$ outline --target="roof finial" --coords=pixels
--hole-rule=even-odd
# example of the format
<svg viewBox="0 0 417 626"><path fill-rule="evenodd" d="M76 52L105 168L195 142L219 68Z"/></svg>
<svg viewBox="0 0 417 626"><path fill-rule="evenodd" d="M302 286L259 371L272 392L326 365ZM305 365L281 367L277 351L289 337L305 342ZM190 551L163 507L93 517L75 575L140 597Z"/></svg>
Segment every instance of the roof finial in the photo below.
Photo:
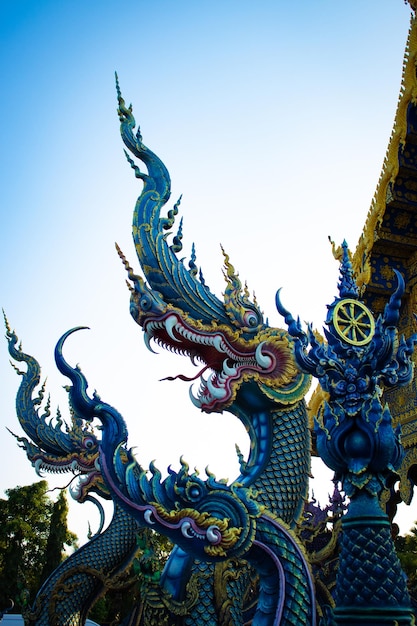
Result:
<svg viewBox="0 0 417 626"><path fill-rule="evenodd" d="M347 243L345 239L341 245L342 251L342 255L340 267L340 278L338 286L339 292L341 298L358 298L358 288L354 277L350 254Z"/></svg>

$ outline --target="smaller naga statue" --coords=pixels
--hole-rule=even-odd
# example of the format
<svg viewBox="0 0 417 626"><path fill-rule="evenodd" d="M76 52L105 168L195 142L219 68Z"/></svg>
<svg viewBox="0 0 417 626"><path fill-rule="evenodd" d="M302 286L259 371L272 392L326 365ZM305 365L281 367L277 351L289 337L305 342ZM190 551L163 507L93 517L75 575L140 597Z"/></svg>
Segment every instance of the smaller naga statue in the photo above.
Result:
<svg viewBox="0 0 417 626"><path fill-rule="evenodd" d="M13 361L26 366L25 372L12 363L21 380L16 399L16 410L19 423L26 436L16 437L39 476L45 473L60 474L68 473L73 475L71 494L74 500L80 503L91 501L99 508L101 520L99 530L89 541L63 561L40 587L33 605L24 612L25 624L32 626L80 626L85 623L88 612L97 599L125 573L137 551L137 540L139 529L137 522L119 506L115 506L111 521L103 532L104 512L101 503L95 496L108 500L112 498L102 476L98 463L100 442L89 422L84 422L71 407L71 423L66 425L59 411L54 422L51 415L49 398L43 408L45 384L35 393L40 383L40 366L36 359L23 351L18 345L18 338L5 319L9 353Z"/></svg>
<svg viewBox="0 0 417 626"><path fill-rule="evenodd" d="M380 503L380 497L401 462L402 452L399 428L393 430L390 410L382 401L383 389L407 384L411 379L413 371L412 356L417 335L408 338L399 337L396 329L404 287L403 277L396 271L397 287L386 306L383 315L375 319L371 311L361 302L352 269L348 247L345 241L342 248L339 288L339 296L328 308L325 332L327 343L318 339L309 327L307 333L282 305L278 292L276 301L278 309L285 318L290 333L295 339L295 359L302 370L316 377L327 396L323 409L316 417L315 427L318 453L324 461L335 473L350 501L347 512L343 519L340 559L335 591L335 606L330 623L360 626L368 624L393 625L414 624L405 578L393 545L389 520Z"/></svg>

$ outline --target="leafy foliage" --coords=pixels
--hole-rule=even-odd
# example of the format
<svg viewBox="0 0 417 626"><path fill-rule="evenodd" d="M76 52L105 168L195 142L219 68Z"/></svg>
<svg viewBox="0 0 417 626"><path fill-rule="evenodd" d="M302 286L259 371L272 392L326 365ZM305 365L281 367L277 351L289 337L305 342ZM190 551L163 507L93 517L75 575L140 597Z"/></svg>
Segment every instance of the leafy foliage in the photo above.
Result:
<svg viewBox="0 0 417 626"><path fill-rule="evenodd" d="M10 598L14 601L16 610L20 612L34 597L44 579L62 560L64 545L74 545L77 537L67 529L67 505L65 496L62 492L55 504L48 495L48 484L44 480L30 485L6 490L7 499L0 499L0 609L10 605Z"/></svg>
<svg viewBox="0 0 417 626"><path fill-rule="evenodd" d="M395 542L396 550L403 569L407 576L410 595L417 600L417 521L414 526L411 528L410 533L403 536L400 535L396 537Z"/></svg>
<svg viewBox="0 0 417 626"><path fill-rule="evenodd" d="M152 586L157 585L164 566L173 546L169 539L147 528L143 528L139 531L137 540L138 550L130 568L114 587L109 589L103 597L99 599L90 612L89 617L98 623L113 626L120 623L135 612L141 613L143 600Z"/></svg>

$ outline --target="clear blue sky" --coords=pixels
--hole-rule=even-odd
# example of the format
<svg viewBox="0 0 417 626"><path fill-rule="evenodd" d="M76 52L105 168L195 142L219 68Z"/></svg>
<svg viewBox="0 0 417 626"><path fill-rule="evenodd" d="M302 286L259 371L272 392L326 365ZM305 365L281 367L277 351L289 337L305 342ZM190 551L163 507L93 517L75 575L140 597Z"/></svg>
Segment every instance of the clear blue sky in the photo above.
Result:
<svg viewBox="0 0 417 626"><path fill-rule="evenodd" d="M141 332L129 316L125 273L113 248L116 240L138 270L130 232L133 207L140 188L124 158L118 127L114 74L117 69L126 102L132 101L146 144L160 155L171 173L174 199L183 193L184 251L188 255L193 241L208 284L219 296L223 288L221 242L273 325L283 325L274 307L275 289L282 287L282 301L296 314L320 327L336 291L338 270L326 238L331 235L338 244L344 238L355 248L378 180L395 113L410 12L402 0L309 1L189 0L168 1L59 0L3 0L0 6L1 85L0 301L27 351L40 360L54 404L66 410L66 398L53 361L53 349L61 333L75 325L89 325L91 329L71 338L66 350L68 360L80 364L93 388L122 412L128 423L131 442L144 465L154 458L162 470L171 462L175 468L181 455L202 470L208 464L217 475L233 478L237 471L234 442L247 447L246 435L231 415L205 416L191 406L185 382L158 382L160 378L182 372L189 366L179 356L149 354L143 343ZM0 490L36 480L34 472L5 427L18 431L13 403L19 380L10 367L5 343L0 353L1 397L0 427L1 455ZM95 512L87 506L75 513L76 532L83 535L90 514L94 526ZM315 487L323 503L332 485L322 478ZM409 512L403 526L408 528L417 516Z"/></svg>

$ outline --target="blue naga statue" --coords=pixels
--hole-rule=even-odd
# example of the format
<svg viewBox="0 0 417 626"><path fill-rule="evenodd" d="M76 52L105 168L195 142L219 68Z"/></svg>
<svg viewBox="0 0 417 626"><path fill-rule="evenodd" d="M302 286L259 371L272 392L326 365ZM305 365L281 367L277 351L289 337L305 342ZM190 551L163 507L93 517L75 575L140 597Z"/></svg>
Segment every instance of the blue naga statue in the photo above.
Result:
<svg viewBox="0 0 417 626"><path fill-rule="evenodd" d="M342 534L338 572L335 589L335 606L330 623L363 626L367 624L386 625L414 624L406 582L393 546L389 519L381 505L381 493L387 488L401 462L400 428L393 429L389 407L382 402L383 390L408 384L413 376L412 356L417 335L413 335L407 340L397 332L401 301L404 290L404 279L396 270L397 287L386 306L383 315L375 320L373 314L361 301L353 273L347 245L345 241L338 253L341 258L339 296L328 308L325 332L326 342L319 340L309 327L307 333L282 305L278 292L277 297L277 308L285 318L290 333L295 339L295 359L301 369L317 378L327 397L322 410L316 418L317 449L320 456L333 471L350 501L347 512L342 521Z"/></svg>
<svg viewBox="0 0 417 626"><path fill-rule="evenodd" d="M151 476L143 469L127 446L127 432L125 422L119 413L95 394L90 398L87 393L88 382L79 369L71 367L62 356L62 344L72 331L68 331L57 345L56 359L59 370L72 381L69 391L70 401L76 412L87 421L99 419L102 430L99 460L100 469L115 501L136 520L140 527L148 527L167 536L187 555L204 562L214 562L247 560L256 570L259 576L259 584L257 602L252 623L269 625L286 624L316 624L316 612L313 583L305 551L288 526L256 499L256 492L236 481L229 485L210 474L203 481L196 472L190 474L187 464L182 460L179 473L170 468L165 479L156 467L150 466ZM171 562L167 567L166 588L181 581L177 578L182 562L175 552L175 573Z"/></svg>
<svg viewBox="0 0 417 626"><path fill-rule="evenodd" d="M127 428L120 414L96 395L88 397L86 379L79 369L67 364L61 352L69 330L56 345L57 368L73 383L68 389L73 420L65 438L59 424L55 429L53 450L49 449L44 426L36 427L38 401L30 399L34 388L30 372L24 377L21 388L23 428L38 449L32 449L28 439L24 443L29 459L47 469L66 457L68 444L82 446L84 431L79 422L101 421L101 439L91 439L89 461L94 460L92 473L85 472L87 486L95 474L115 503L116 517L125 514L123 525L129 527L130 538L140 526L154 529L168 536L176 544L160 580L161 593L186 609L185 614L142 623L147 626L165 623L191 625L260 624L264 625L316 624L314 586L304 550L293 531L306 499L310 464L310 438L304 397L311 379L296 366L293 356L293 339L287 331L269 326L224 252L226 288L223 302L211 293L197 267L194 248L188 268L176 255L181 251L182 223L169 245L169 231L173 226L179 203L163 217L160 212L170 197L170 179L163 162L143 144L140 132L134 133L135 123L131 108L126 107L117 84L122 139L132 155L147 166L145 174L126 152L136 176L144 185L136 204L133 222L133 234L138 257L146 280L135 274L120 249L119 253L128 272L132 316L142 328L147 346L153 341L203 364L195 378L201 376L200 392L191 401L206 413L228 410L244 423L251 441L249 459L240 458L241 473L230 485L209 474L204 481L182 461L179 473L170 469L165 480L153 465L147 473L135 459L127 445ZM77 616L73 621L57 620L59 626L81 624L87 600L73 597ZM14 359L28 363L28 372L34 367L30 357L15 349L16 337L9 330L9 350ZM192 583L197 589L196 600L187 604L187 594ZM90 549L85 567L93 568L96 557ZM54 580L50 580L45 593L55 594ZM121 548L109 545L101 553L116 552ZM208 369L212 374L206 381L201 377ZM70 613L71 598L64 598ZM254 590L254 571L259 579ZM74 467L74 458L66 467Z"/></svg>
<svg viewBox="0 0 417 626"><path fill-rule="evenodd" d="M120 255L127 269L131 294L130 312L135 321L142 327L146 344L150 349L152 340L163 347L189 357L193 363L200 361L204 365L192 380L201 377L198 397L191 396L193 403L205 413L229 411L242 421L251 439L250 455L246 462L241 458L241 473L234 483L257 490L257 501L286 523L294 525L300 515L307 492L310 458L310 441L304 397L311 380L294 365L292 339L285 330L270 327L264 320L256 300L251 301L247 288L243 287L226 253L224 275L227 282L222 302L210 290L197 266L194 246L188 267L177 255L182 251L182 221L170 244L169 235L178 212L179 202L164 217L160 214L170 197L170 179L167 169L158 157L144 145L140 131L134 132L136 126L131 107L126 107L117 82L121 136L128 150L126 156L137 177L144 184L133 215L133 234L137 255L146 281L135 273L119 249ZM167 567L167 572L194 570L180 548L176 548ZM179 596L181 587L177 582L170 588L175 598ZM146 172L142 171L130 154L146 166ZM206 619L208 609L200 608ZM216 611L213 605L213 619L216 624ZM207 380L202 377L208 370L210 374Z"/></svg>
<svg viewBox="0 0 417 626"><path fill-rule="evenodd" d="M226 286L222 302L209 289L196 265L194 247L188 268L176 255L182 250L182 222L170 246L168 237L178 211L178 202L165 218L160 212L170 198L170 177L162 161L143 144L140 129L134 134L135 122L131 107L126 107L117 82L121 136L128 150L147 167L147 173L142 172L126 151L126 156L143 188L135 206L133 221L133 236L138 257L147 282L134 272L120 250L118 250L127 270L131 292L130 311L133 318L143 329L145 342L150 349L152 340L163 347L189 357L193 363L200 362L204 365L192 379L179 375L182 380L194 380L200 377L200 387L197 399L191 394L192 402L205 413L229 411L242 421L251 439L250 455L246 462L241 459L241 474L235 481L244 486L250 486L258 491L258 501L288 524L293 525L300 515L307 492L310 461L310 440L304 396L310 385L310 376L300 372L293 359L293 340L286 330L271 327L264 320L256 301L252 301L230 262L228 255L224 253ZM211 373L206 381L202 376L207 372Z"/></svg>
<svg viewBox="0 0 417 626"><path fill-rule="evenodd" d="M38 591L35 601L31 607L26 607L24 614L26 624L33 626L79 626L84 623L92 604L126 571L137 551L138 523L119 506L115 506L113 517L105 531L101 533L104 523L104 512L100 502L91 493L106 499L111 497L98 465L99 442L90 424L79 417L72 407L71 424L65 424L59 412L54 423L51 416L49 399L44 410L42 406L45 390L45 385L34 395L40 381L40 368L37 360L17 346L18 339L6 320L6 327L9 352L14 361L26 364L26 371L15 368L22 379L16 398L17 418L27 437L16 437L39 476L46 472L55 474L72 473L77 479L71 489L71 495L79 503L90 501L98 505L101 515L100 529L92 539L69 557L51 574Z"/></svg>

